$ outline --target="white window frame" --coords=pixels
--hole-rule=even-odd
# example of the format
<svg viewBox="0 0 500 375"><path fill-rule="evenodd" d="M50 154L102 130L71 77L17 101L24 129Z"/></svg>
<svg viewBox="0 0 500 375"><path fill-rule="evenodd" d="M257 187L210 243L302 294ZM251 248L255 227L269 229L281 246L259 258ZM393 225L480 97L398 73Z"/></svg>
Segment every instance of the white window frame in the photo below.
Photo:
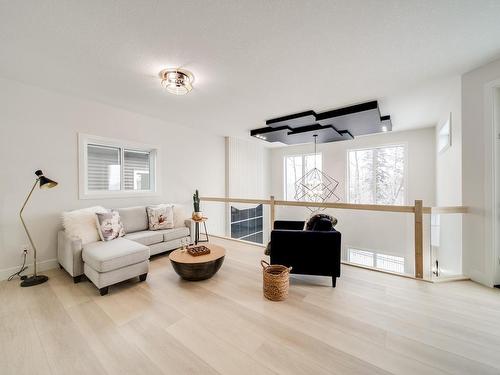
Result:
<svg viewBox="0 0 500 375"><path fill-rule="evenodd" d="M78 156L79 178L79 199L94 199L117 198L138 197L159 196L159 180L156 173L159 169L159 147L150 145L133 142L86 134L78 133ZM89 191L88 186L88 144L103 146L120 148L121 152L121 179L122 183L124 170L123 166L124 156L124 150L146 152L150 152L150 183L151 189L138 191L133 190L101 191Z"/></svg>
<svg viewBox="0 0 500 375"><path fill-rule="evenodd" d="M321 160L321 171L323 171L323 167L324 165L323 160L323 156L322 152L319 152L315 153L301 153L284 155L283 158L283 172L284 170L283 177L283 199L286 200L287 196L287 164L286 162L288 157L302 157L302 176L304 176L306 172L305 171L305 159L308 155L309 156L319 155Z"/></svg>
<svg viewBox="0 0 500 375"><path fill-rule="evenodd" d="M383 253L376 250L357 247L347 246L346 262L349 264L353 264L371 268L378 270L382 270L386 272L390 272L398 274L403 274L407 273L408 266L408 258L403 254L388 253L384 252ZM377 262L382 256L387 256L401 258L403 261L403 271L401 272L390 270L386 268L381 267L377 267ZM351 251L357 251L366 252L372 254L373 265L364 265L360 263L351 262L350 257Z"/></svg>
<svg viewBox="0 0 500 375"><path fill-rule="evenodd" d="M404 147L404 164L405 168L404 173L404 193L403 202L401 205L408 205L408 172L409 168L408 161L408 142L398 142L400 143L383 144L375 146L368 147L347 149L345 156L346 173L345 180L345 197L347 198L346 202L349 203L351 202L350 191L350 186L349 153L353 151L359 151L379 149L391 147Z"/></svg>

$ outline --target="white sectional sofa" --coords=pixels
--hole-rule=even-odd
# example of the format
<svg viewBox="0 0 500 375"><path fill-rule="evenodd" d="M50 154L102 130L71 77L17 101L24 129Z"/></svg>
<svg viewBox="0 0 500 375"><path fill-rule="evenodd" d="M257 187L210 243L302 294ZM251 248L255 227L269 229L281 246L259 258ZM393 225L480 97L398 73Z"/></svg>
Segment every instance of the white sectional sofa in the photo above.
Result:
<svg viewBox="0 0 500 375"><path fill-rule="evenodd" d="M138 276L142 282L146 279L149 268L149 256L179 248L183 240L194 244L194 223L191 219L179 220L181 213L174 208L175 228L154 231L150 231L147 217L146 206L137 206L117 209L125 230L125 236L111 241L99 241L83 244L80 238L70 238L63 230L58 233L58 259L60 266L66 270L73 278L75 283L79 282L83 274L96 285L102 295L107 294L110 285Z"/></svg>

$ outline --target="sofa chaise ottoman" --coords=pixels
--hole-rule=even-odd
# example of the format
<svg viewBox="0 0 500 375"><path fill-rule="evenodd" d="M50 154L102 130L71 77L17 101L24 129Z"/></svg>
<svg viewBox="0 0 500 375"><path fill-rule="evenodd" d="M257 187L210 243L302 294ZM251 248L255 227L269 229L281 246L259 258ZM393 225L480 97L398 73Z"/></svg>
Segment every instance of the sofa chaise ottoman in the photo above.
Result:
<svg viewBox="0 0 500 375"><path fill-rule="evenodd" d="M153 231L149 230L149 225L146 206L140 206L116 209L119 213L125 232L125 236L109 241L95 241L83 244L81 239L77 237L69 237L65 231L58 232L58 259L60 266L66 270L73 278L75 283L79 282L84 274L99 290L102 295L106 294L110 285L138 276L142 282L146 279L149 268L149 260L150 256L175 249L181 246L183 240L194 244L194 221L181 219L182 212L174 206L174 228Z"/></svg>
<svg viewBox="0 0 500 375"><path fill-rule="evenodd" d="M150 249L146 246L136 242L122 238L118 238L111 241L103 241L90 243L83 246L82 253L82 257L84 265L84 273L89 280L98 288L101 295L108 294L108 286L134 277L139 276L140 281L145 281L149 270L149 265Z"/></svg>

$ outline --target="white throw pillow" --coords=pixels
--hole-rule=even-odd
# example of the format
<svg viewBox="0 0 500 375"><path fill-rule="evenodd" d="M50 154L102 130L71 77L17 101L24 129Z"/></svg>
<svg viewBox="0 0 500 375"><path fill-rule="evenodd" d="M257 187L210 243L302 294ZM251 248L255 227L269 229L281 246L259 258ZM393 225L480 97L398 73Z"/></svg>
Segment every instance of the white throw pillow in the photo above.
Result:
<svg viewBox="0 0 500 375"><path fill-rule="evenodd" d="M98 230L99 235L102 241L109 241L114 239L125 235L124 228L119 215L118 211L114 210L110 210L102 214L99 212L95 214L96 216L96 222Z"/></svg>
<svg viewBox="0 0 500 375"><path fill-rule="evenodd" d="M174 228L174 221L173 206L171 205L162 204L155 206L149 206L146 208L148 216L149 226L149 230L171 229Z"/></svg>
<svg viewBox="0 0 500 375"><path fill-rule="evenodd" d="M185 225L185 220L189 218L185 215L185 211L183 206L179 204L173 204L173 214L174 226L175 228L184 227Z"/></svg>
<svg viewBox="0 0 500 375"><path fill-rule="evenodd" d="M77 237L85 244L99 241L100 239L96 224L96 212L104 213L108 211L105 208L100 206L96 206L67 212L64 212L62 216L63 226L66 232L69 237Z"/></svg>

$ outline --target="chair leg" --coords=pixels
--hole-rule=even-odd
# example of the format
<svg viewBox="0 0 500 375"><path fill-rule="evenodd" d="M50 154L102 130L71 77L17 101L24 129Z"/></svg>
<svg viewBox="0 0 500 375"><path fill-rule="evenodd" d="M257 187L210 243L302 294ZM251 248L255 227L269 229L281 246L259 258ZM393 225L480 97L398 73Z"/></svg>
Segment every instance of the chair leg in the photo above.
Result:
<svg viewBox="0 0 500 375"><path fill-rule="evenodd" d="M141 274L139 277L140 281L142 282L146 280L148 274L146 272L145 274Z"/></svg>
<svg viewBox="0 0 500 375"><path fill-rule="evenodd" d="M108 294L109 288L110 287L103 287L105 288L100 288L99 291L100 295L103 296L107 294Z"/></svg>
<svg viewBox="0 0 500 375"><path fill-rule="evenodd" d="M336 277L334 276L332 276L332 287L335 288L336 286Z"/></svg>
<svg viewBox="0 0 500 375"><path fill-rule="evenodd" d="M82 278L83 275L77 275L79 276L74 276L73 279L74 283L76 284L80 282L81 282Z"/></svg>

